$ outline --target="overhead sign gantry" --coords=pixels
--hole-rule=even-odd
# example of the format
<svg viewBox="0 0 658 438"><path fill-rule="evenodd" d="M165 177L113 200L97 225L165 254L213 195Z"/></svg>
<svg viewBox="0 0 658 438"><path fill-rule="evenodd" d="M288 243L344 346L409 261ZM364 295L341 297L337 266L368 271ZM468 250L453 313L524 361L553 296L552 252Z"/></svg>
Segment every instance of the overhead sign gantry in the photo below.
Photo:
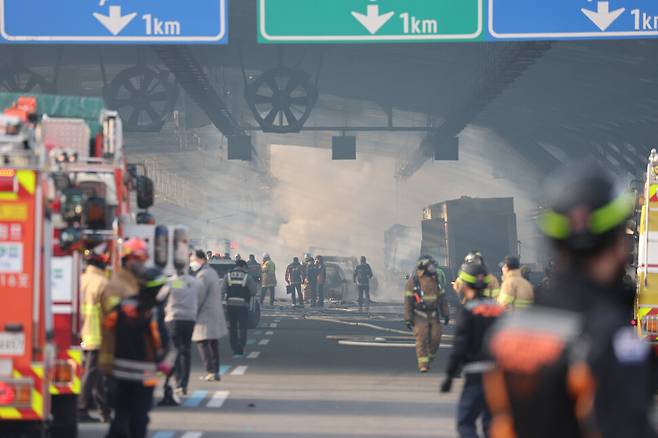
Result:
<svg viewBox="0 0 658 438"><path fill-rule="evenodd" d="M131 43L154 44L191 44L198 43L226 44L228 40L228 0L161 1L145 0L67 0L63 1L43 0L0 0L0 33L4 42L17 43L90 43L120 44Z"/></svg>

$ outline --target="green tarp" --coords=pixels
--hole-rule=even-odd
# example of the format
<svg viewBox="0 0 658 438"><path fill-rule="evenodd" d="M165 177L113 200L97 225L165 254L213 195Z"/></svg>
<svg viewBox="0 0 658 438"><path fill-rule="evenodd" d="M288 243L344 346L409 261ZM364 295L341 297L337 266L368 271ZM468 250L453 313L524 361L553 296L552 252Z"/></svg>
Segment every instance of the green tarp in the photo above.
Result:
<svg viewBox="0 0 658 438"><path fill-rule="evenodd" d="M84 119L88 125L93 137L100 129L100 116L104 106L103 99L94 97L83 97L39 94L19 93L0 93L0 108L4 109L8 108L22 96L37 97L38 113L55 118L80 118Z"/></svg>

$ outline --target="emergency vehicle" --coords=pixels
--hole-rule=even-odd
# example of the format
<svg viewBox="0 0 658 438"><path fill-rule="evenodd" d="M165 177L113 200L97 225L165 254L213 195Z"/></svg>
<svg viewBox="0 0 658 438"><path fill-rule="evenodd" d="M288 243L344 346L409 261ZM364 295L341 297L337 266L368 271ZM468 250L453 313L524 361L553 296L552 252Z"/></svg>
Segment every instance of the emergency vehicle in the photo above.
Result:
<svg viewBox="0 0 658 438"><path fill-rule="evenodd" d="M0 299L3 304L0 308L0 426L5 431L16 427L40 437L45 433L51 414L50 385L64 376L58 373L53 331L52 305L49 292L50 252L52 237L52 226L48 211L49 181L47 151L39 139L36 114L37 104L35 99L22 98L10 109L0 116Z"/></svg>
<svg viewBox="0 0 658 438"><path fill-rule="evenodd" d="M644 193L640 218L638 242L637 287L635 310L635 322L639 335L651 341L654 346L658 346L658 154L654 148L649 157L644 188Z"/></svg>
<svg viewBox="0 0 658 438"><path fill-rule="evenodd" d="M0 166L0 185L0 238L0 290L5 293L4 283L15 289L28 281L30 285L43 284L28 304L23 293L9 293L4 312L0 310L0 331L5 326L0 338L0 375L8 372L26 385L32 381L30 401L39 412L39 416L27 412L24 400L15 406L16 394L25 394L25 388L0 377L0 428L12 424L32 422L36 430L47 430L53 438L75 438L77 434L77 399L81 389L82 359L79 333L83 309L79 305L79 280L82 268L82 253L85 248L104 245L112 268L118 268L120 261L120 244L126 226L136 221L131 212L131 191L138 191L137 203L140 208L149 208L153 202L152 183L127 165L123 151L121 120L116 112L104 110L102 99L43 95L27 98L11 94L0 94L0 106L6 107L12 101L19 102L3 116L12 124L17 111L26 105L29 111L18 128L8 129L21 134L1 142L7 144L1 151L7 155L26 154L28 150L39 157L33 159L40 167L30 164L29 169L42 181L33 192L35 206L25 215L26 225L17 223L15 210L22 208L20 201L31 193L22 189L25 171L18 166L22 161L4 159ZM22 336L13 325L12 304L32 307L32 313L15 324L24 330ZM40 324L28 333L25 328L30 317ZM15 346L3 353L3 338ZM12 357L20 350L26 357L20 361ZM33 145L28 149L24 136L31 140ZM28 257L38 257L30 265ZM38 248L28 253L27 246ZM34 362L33 371L28 365Z"/></svg>

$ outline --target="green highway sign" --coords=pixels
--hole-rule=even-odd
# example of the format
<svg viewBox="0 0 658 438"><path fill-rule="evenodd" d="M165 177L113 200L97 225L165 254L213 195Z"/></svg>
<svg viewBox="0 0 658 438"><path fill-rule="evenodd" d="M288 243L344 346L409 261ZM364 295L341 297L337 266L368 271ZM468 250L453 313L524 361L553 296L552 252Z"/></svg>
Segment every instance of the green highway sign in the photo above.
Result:
<svg viewBox="0 0 658 438"><path fill-rule="evenodd" d="M329 43L406 42L463 41L483 39L483 0L258 0L258 23L259 43Z"/></svg>

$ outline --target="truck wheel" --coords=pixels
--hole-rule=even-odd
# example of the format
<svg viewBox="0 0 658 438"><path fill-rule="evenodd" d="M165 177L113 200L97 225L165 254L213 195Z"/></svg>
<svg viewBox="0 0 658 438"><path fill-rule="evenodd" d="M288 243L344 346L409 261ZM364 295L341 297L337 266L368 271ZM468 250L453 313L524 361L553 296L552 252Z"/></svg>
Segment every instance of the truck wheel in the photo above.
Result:
<svg viewBox="0 0 658 438"><path fill-rule="evenodd" d="M78 397L77 395L66 394L68 395L58 395L52 397L52 410L53 420L51 424L50 438L78 438L78 432L77 409Z"/></svg>

